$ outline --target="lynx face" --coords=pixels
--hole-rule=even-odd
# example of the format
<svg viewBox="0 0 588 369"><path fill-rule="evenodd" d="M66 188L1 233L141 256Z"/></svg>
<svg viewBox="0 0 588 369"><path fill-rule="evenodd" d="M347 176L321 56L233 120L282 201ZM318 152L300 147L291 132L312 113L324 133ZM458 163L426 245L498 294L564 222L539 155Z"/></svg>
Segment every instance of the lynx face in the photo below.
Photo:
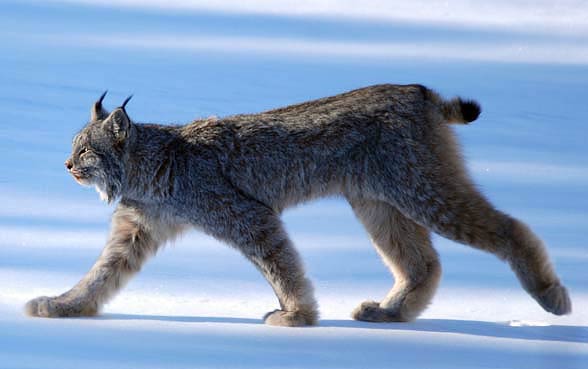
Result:
<svg viewBox="0 0 588 369"><path fill-rule="evenodd" d="M104 95L93 105L90 121L72 141L72 153L65 163L66 168L79 184L89 186L94 185L102 200L112 202L119 193L125 178L124 163L128 147L127 143L131 132L132 124L124 109L124 105L110 113L104 110L101 104Z"/></svg>

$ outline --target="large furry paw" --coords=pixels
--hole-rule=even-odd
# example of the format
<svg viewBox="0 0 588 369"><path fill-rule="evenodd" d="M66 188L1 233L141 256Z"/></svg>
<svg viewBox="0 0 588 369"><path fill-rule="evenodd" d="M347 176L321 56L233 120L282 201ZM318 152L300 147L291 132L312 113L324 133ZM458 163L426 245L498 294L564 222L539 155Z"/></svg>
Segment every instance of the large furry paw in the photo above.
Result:
<svg viewBox="0 0 588 369"><path fill-rule="evenodd" d="M570 314L572 309L572 305L571 300L567 291L565 287L558 283L556 283L540 293L534 296L543 309L553 314L557 315L561 315Z"/></svg>
<svg viewBox="0 0 588 369"><path fill-rule="evenodd" d="M398 311L381 308L379 303L375 301L365 301L358 306L351 314L352 318L356 320L371 322L404 322L409 320L402 317Z"/></svg>
<svg viewBox="0 0 588 369"><path fill-rule="evenodd" d="M42 296L29 301L25 306L25 313L30 316L37 317L47 317L51 318L62 317L70 317L89 316L96 315L97 309L91 305L83 306L74 303L62 301L57 297L50 297Z"/></svg>
<svg viewBox="0 0 588 369"><path fill-rule="evenodd" d="M298 327L300 326L317 325L318 315L316 311L305 311L301 310L293 311L276 310L266 314L264 317L264 322L269 325L277 326Z"/></svg>

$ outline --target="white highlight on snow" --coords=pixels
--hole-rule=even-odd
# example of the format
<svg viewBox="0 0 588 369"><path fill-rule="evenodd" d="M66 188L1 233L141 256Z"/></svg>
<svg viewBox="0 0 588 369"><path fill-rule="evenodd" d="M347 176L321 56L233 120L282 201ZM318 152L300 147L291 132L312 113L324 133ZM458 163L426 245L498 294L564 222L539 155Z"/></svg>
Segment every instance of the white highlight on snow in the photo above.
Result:
<svg viewBox="0 0 588 369"><path fill-rule="evenodd" d="M149 50L166 50L192 52L201 52L259 54L274 56L283 55L308 58L333 58L385 60L402 59L428 59L536 63L571 64L588 64L588 48L580 43L560 40L556 41L495 42L425 41L371 42L306 39L286 37L258 37L209 35L195 36L153 34L101 34L58 34L30 36L44 42L81 47L91 45L92 47L129 48Z"/></svg>
<svg viewBox="0 0 588 369"><path fill-rule="evenodd" d="M30 226L12 226L0 225L0 247L13 247L37 249L48 249L52 248L61 249L99 249L103 248L108 238L109 231L108 227L97 231L76 227L71 227L71 230L56 229L55 227L45 227L36 225ZM181 238L170 244L174 245L179 244L185 244L181 247L194 248L200 251L212 250L216 250L221 243L211 237L199 232L192 232L184 238Z"/></svg>
<svg viewBox="0 0 588 369"><path fill-rule="evenodd" d="M582 167L527 162L505 161L473 161L468 165L475 173L479 173L485 176L523 183L559 184L564 183L580 185L581 184L588 184L588 168Z"/></svg>
<svg viewBox="0 0 588 369"><path fill-rule="evenodd" d="M545 322L537 322L521 320L512 320L508 322L508 325L512 327L543 327L550 326L550 324Z"/></svg>
<svg viewBox="0 0 588 369"><path fill-rule="evenodd" d="M36 226L12 226L0 225L0 247L12 247L38 249L48 249L52 248L63 249L101 249L107 240L109 229L95 231L77 227L71 230L67 230ZM351 250L369 247L369 241L368 237L326 236L307 234L295 234L291 236L296 245L302 250ZM193 231L173 242L174 247L180 247L185 250L193 249L198 252L215 252L219 249L227 249L227 245L215 239L200 232Z"/></svg>
<svg viewBox="0 0 588 369"><path fill-rule="evenodd" d="M56 220L74 220L80 222L101 222L109 218L113 210L112 208L97 201L93 202L84 201L74 197L70 198L60 198L55 196L36 194L21 191L6 187L0 187L0 217L46 218Z"/></svg>
<svg viewBox="0 0 588 369"><path fill-rule="evenodd" d="M278 16L313 17L317 18L363 20L373 21L447 25L452 26L504 29L530 32L576 34L585 34L588 30L588 3L582 0L560 0L556 2L547 0L530 1L512 0L482 1L452 0L439 2L423 1L408 1L365 0L360 3L352 0L285 0L281 1L265 0L252 0L248 1L232 0L215 1L211 0L58 0L58 2L85 4L96 6L123 7L146 9L155 9L159 11L200 11L239 14L252 14Z"/></svg>
<svg viewBox="0 0 588 369"><path fill-rule="evenodd" d="M104 246L108 233L107 229L101 232L81 229L65 230L56 230L52 228L44 228L36 226L8 226L2 225L0 228L0 247L5 247L9 246L23 248L46 249L50 248L69 249L98 249Z"/></svg>

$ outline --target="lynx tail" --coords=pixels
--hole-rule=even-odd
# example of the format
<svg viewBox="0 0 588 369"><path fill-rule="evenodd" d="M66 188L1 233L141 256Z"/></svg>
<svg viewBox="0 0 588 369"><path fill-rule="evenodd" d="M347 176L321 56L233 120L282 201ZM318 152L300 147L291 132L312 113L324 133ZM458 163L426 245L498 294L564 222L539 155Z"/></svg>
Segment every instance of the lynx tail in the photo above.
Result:
<svg viewBox="0 0 588 369"><path fill-rule="evenodd" d="M456 123L467 124L476 120L481 112L481 107L476 101L472 100L463 100L460 98L456 98L442 103L442 108L443 116L448 123Z"/></svg>

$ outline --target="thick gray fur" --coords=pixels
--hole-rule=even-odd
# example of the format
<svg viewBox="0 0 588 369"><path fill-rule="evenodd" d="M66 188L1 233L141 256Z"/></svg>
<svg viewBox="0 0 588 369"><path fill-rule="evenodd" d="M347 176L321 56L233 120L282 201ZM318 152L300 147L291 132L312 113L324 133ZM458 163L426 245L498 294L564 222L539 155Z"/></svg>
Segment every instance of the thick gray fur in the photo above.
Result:
<svg viewBox="0 0 588 369"><path fill-rule="evenodd" d="M323 196L342 195L348 200L395 279L394 287L381 302L364 302L352 313L355 319L370 321L406 321L414 319L427 307L435 292L441 273L439 259L429 240L431 231L451 239L492 253L509 263L524 288L546 310L557 315L571 313L571 303L566 290L556 276L542 243L523 223L495 209L476 189L466 171L452 130L447 123L469 123L481 112L476 102L457 99L446 101L434 92L420 85L377 85L334 96L257 114L232 116L222 119L204 119L182 126L133 123L122 106L108 113L102 106L102 98L93 105L90 121L74 139L72 156L66 161L67 168L80 184L96 186L103 199L111 203L119 200L113 216L111 236L101 256L86 276L68 292L56 297L39 297L26 304L26 312L31 316L53 317L94 315L107 302L159 247L189 227L195 227L235 247L263 273L279 298L280 309L267 314L265 322L273 325L296 326L317 324L318 314L311 284L306 277L301 261L280 220L280 214L288 207Z"/></svg>

